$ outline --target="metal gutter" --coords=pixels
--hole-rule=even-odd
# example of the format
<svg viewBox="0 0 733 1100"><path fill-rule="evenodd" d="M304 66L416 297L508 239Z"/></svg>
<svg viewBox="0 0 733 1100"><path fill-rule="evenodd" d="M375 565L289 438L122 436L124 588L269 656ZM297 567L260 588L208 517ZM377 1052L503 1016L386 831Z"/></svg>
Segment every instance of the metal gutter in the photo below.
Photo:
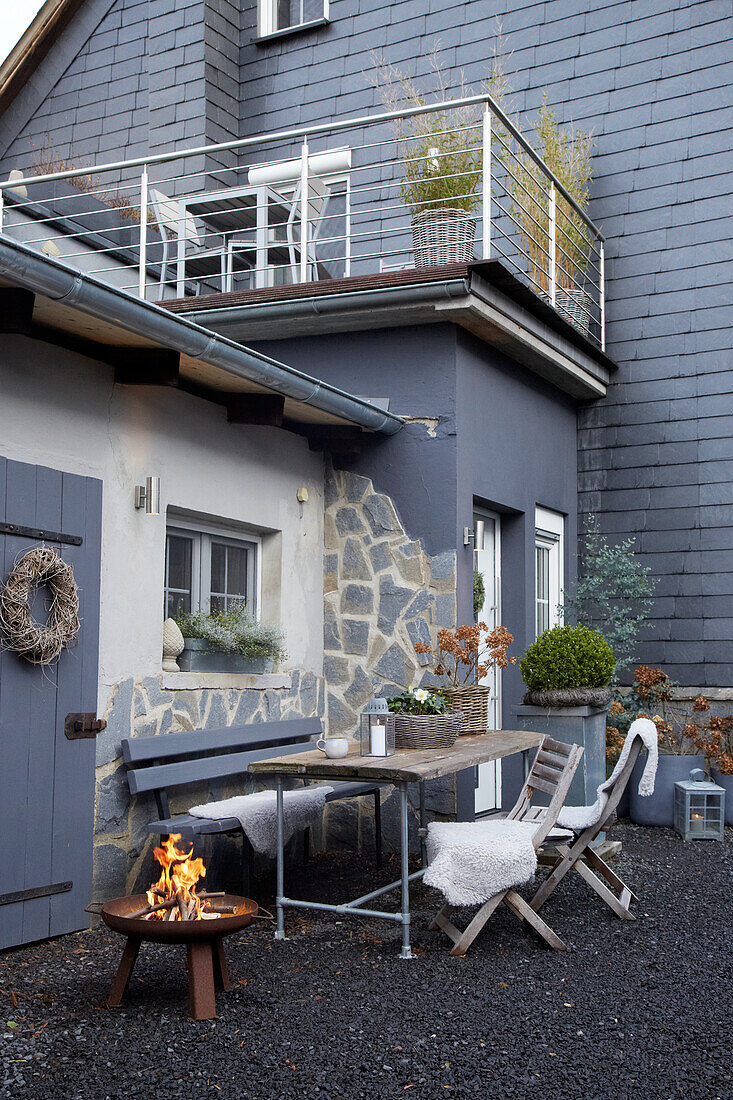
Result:
<svg viewBox="0 0 733 1100"><path fill-rule="evenodd" d="M216 334L186 318L169 312L155 304L146 302L68 266L56 259L42 255L21 243L0 234L0 274L29 290L134 333L187 356L201 360L230 374L256 383L270 390L343 419L368 431L395 434L404 424L403 418L378 408L366 401Z"/></svg>
<svg viewBox="0 0 733 1100"><path fill-rule="evenodd" d="M264 319L321 316L346 310L365 310L380 306L397 307L406 304L465 297L470 292L470 284L467 278L422 283L415 285L393 286L325 295L315 295L282 301L260 301L204 310L193 310L175 314L193 320L196 324L217 323L225 324L260 316Z"/></svg>

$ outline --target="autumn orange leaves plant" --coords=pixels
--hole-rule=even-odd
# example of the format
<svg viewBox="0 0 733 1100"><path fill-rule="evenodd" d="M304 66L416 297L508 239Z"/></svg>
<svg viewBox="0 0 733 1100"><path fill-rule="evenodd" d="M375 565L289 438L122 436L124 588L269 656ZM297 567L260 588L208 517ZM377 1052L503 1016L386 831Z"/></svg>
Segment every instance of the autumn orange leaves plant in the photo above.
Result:
<svg viewBox="0 0 733 1100"><path fill-rule="evenodd" d="M513 643L514 637L503 625L491 630L484 621L472 624L440 629L437 634L437 648L433 649L428 643L417 643L414 648L418 654L432 657L433 669L436 676L446 676L455 688L478 682L486 677L491 668L504 668L516 662L516 658L507 654L507 647Z"/></svg>

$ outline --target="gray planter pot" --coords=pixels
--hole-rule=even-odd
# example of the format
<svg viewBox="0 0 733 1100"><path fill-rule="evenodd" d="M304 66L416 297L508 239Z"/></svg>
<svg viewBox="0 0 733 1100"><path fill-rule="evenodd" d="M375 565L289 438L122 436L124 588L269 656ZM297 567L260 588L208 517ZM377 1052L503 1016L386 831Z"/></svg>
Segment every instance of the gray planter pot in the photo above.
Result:
<svg viewBox="0 0 733 1100"><path fill-rule="evenodd" d="M733 775L726 775L713 768L712 771L712 777L715 783L724 788L725 792L725 812L724 816L725 824L733 827Z"/></svg>
<svg viewBox="0 0 733 1100"><path fill-rule="evenodd" d="M607 707L574 706L570 707L543 707L524 705L514 708L519 729L546 734L559 741L581 745L584 751L565 803L571 806L591 805L595 801L598 787L606 778L606 761L605 756Z"/></svg>
<svg viewBox="0 0 733 1100"><path fill-rule="evenodd" d="M674 782L689 779L690 770L697 768L704 768L704 758L703 754L687 755L679 755L660 754L655 782L655 788L652 795L643 797L638 794L638 788L646 759L646 754L642 753L637 760L629 782L630 798L630 814L632 822L642 825L672 827L674 822L673 811Z"/></svg>
<svg viewBox="0 0 733 1100"><path fill-rule="evenodd" d="M181 671L223 673L240 673L261 674L271 671L273 664L272 660L265 658L254 660L247 659L238 654L232 654L211 648L208 641L198 638L184 638L184 650L177 659Z"/></svg>

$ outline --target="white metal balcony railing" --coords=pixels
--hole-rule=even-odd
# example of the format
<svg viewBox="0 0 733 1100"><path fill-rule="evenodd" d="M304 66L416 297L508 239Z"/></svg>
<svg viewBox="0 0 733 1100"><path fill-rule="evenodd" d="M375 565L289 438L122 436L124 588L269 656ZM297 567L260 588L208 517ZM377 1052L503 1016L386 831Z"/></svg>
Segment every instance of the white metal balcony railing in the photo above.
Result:
<svg viewBox="0 0 733 1100"><path fill-rule="evenodd" d="M23 177L18 171L0 185L0 230L148 300L346 277L465 260L496 258L601 348L605 347L604 288L604 248L602 235L504 113L488 96L476 96L429 106L260 135L226 143L92 166L66 168Z"/></svg>

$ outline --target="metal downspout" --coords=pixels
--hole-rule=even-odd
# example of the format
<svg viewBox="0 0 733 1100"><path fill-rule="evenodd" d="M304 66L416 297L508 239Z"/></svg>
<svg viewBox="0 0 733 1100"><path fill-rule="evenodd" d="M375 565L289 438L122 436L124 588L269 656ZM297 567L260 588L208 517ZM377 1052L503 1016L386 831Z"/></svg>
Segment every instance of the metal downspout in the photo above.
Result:
<svg viewBox="0 0 733 1100"><path fill-rule="evenodd" d="M313 406L370 431L394 434L403 426L402 418L378 408L366 401L216 334L184 317L170 313L157 305L143 301L67 266L54 258L43 256L21 243L0 235L0 273L30 290L73 307L106 322L115 322L123 328L185 355L202 360L227 372L254 382L272 391Z"/></svg>

